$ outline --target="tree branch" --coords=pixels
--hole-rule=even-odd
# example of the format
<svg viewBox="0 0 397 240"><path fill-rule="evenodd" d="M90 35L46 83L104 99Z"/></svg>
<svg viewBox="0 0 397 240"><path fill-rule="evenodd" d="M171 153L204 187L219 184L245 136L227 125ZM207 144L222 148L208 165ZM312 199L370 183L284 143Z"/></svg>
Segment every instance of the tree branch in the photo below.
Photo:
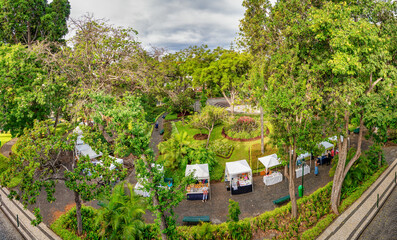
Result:
<svg viewBox="0 0 397 240"><path fill-rule="evenodd" d="M369 88L365 93L366 94L370 93L376 85L377 84L384 79L382 78L378 78Z"/></svg>

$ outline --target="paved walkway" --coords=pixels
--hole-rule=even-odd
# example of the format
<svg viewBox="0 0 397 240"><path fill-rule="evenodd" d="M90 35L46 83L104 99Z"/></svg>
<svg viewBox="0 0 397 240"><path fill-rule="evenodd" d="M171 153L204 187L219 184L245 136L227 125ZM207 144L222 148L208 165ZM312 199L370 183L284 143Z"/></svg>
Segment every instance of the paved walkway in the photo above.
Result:
<svg viewBox="0 0 397 240"><path fill-rule="evenodd" d="M378 213L364 231L359 238L361 240L385 239L397 239L397 188L394 188L393 192L387 199L385 204L380 209Z"/></svg>
<svg viewBox="0 0 397 240"><path fill-rule="evenodd" d="M0 152L5 156L8 158L10 155L12 146L15 144L18 139L19 138L14 138L9 141L3 144L5 145L1 146Z"/></svg>
<svg viewBox="0 0 397 240"><path fill-rule="evenodd" d="M34 219L34 215L29 211L24 209L22 204L18 201L8 199L7 194L8 196L9 192L6 188L1 188L0 191L1 205L1 209L12 223L18 230L24 239L33 240L60 240L60 238L54 233L43 223L39 224L37 227L30 224L32 219Z"/></svg>
<svg viewBox="0 0 397 240"><path fill-rule="evenodd" d="M5 240L21 240L23 239L22 235L18 232L17 228L13 225L1 209L0 210L0 239Z"/></svg>
<svg viewBox="0 0 397 240"><path fill-rule="evenodd" d="M397 185L395 177L397 173L397 160L394 160L393 162L371 187L351 206L337 218L333 221L329 227L320 235L319 240L326 240L333 239L338 240L349 239L357 239L376 215L379 209L377 206L381 207Z"/></svg>

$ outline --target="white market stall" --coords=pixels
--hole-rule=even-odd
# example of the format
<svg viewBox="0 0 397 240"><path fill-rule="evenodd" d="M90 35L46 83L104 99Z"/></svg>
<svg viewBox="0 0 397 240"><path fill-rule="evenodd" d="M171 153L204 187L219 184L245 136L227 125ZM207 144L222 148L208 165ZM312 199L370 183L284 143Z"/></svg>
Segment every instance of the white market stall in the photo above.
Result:
<svg viewBox="0 0 397 240"><path fill-rule="evenodd" d="M300 167L294 171L296 171L296 178L298 178L302 176L302 164L301 167ZM304 165L304 170L303 168L304 175L309 174L310 172L310 166L305 164Z"/></svg>
<svg viewBox="0 0 397 240"><path fill-rule="evenodd" d="M196 164L194 165L187 165L186 167L185 176L190 176L188 175L192 174L194 179L196 179L196 181L194 184L190 184L187 188L187 199L190 200L202 200L203 198L203 189L206 188L208 189L208 193L210 193L210 182L209 169L208 164ZM210 195L211 194L208 194L208 200Z"/></svg>
<svg viewBox="0 0 397 240"><path fill-rule="evenodd" d="M253 191L253 185L252 170L248 164L246 160L238 160L240 161L228 162L226 163L225 172L225 181L227 189L231 191L231 194L239 194L251 192Z"/></svg>
<svg viewBox="0 0 397 240"><path fill-rule="evenodd" d="M300 154L297 158L297 166L299 162L300 163L299 165L300 167L295 170L296 174L296 178L298 178L302 176L302 166L303 168L303 175L309 174L310 172L310 166L303 162L301 161L306 161L306 159L311 158L311 154L307 152L306 152L302 154ZM311 162L310 160L310 164L311 166Z"/></svg>
<svg viewBox="0 0 397 240"><path fill-rule="evenodd" d="M319 143L319 147L324 148L324 152L319 157L319 162L321 165L325 163L330 163L331 159L328 158L327 151L333 149L334 149L334 144L330 143L326 141L322 141L324 142Z"/></svg>
<svg viewBox="0 0 397 240"><path fill-rule="evenodd" d="M263 157L257 159L264 165L266 169L266 173L268 173L268 169L271 167L280 165L282 163L279 161L279 157L278 159L277 154L274 154ZM283 179L283 177L281 173L279 172L273 172L270 174L268 174L263 177L263 181L267 186L275 184L281 182Z"/></svg>
<svg viewBox="0 0 397 240"><path fill-rule="evenodd" d="M146 178L140 178L138 175L137 177L137 182L134 187L134 192L138 195L145 197L149 197L151 193L145 190L143 184L144 186L144 181L146 181ZM164 167L162 165L158 164L156 164L152 163L151 166L152 168L156 167L160 172L164 172Z"/></svg>

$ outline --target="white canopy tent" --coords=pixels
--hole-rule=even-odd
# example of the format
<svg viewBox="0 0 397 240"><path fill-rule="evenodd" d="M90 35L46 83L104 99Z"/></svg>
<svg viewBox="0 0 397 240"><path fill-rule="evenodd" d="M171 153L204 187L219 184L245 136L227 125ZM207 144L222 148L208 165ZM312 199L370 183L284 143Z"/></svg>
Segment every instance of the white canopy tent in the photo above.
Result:
<svg viewBox="0 0 397 240"><path fill-rule="evenodd" d="M337 136L333 136L333 137L328 138L328 140L333 141L337 141ZM344 139L343 136L339 136L341 137L341 141L342 143Z"/></svg>
<svg viewBox="0 0 397 240"><path fill-rule="evenodd" d="M240 175L247 174L247 179L240 181L238 181L240 186L252 186L252 191L253 191L252 170L246 160L241 160L237 161L231 162L226 162L225 173L225 181L229 181L231 194L232 194L232 186L234 182L232 181L237 181L237 177Z"/></svg>
<svg viewBox="0 0 397 240"><path fill-rule="evenodd" d="M239 161L230 162L226 162L226 164L225 173L229 176L236 176L240 174L247 173L251 173L252 175L252 171L246 160L237 160Z"/></svg>
<svg viewBox="0 0 397 240"><path fill-rule="evenodd" d="M102 154L101 152L97 153L87 144L83 144L79 145L76 145L75 149L76 149L77 154L83 156L88 156L91 160L96 158L102 156Z"/></svg>
<svg viewBox="0 0 397 240"><path fill-rule="evenodd" d="M193 165L187 165L186 167L185 176L187 176L193 173L193 177L198 180L208 179L209 181L209 171L208 164L197 164Z"/></svg>
<svg viewBox="0 0 397 240"><path fill-rule="evenodd" d="M297 160L300 160L305 159L311 156L311 154L307 152L306 152L302 154L300 154L297 158Z"/></svg>
<svg viewBox="0 0 397 240"><path fill-rule="evenodd" d="M334 145L331 143L324 141L319 144L319 145L325 148L325 150L330 150L328 149L334 148Z"/></svg>
<svg viewBox="0 0 397 240"><path fill-rule="evenodd" d="M101 165L101 160L97 160L96 158L103 156L102 152L97 153L87 144L82 140L83 136L83 133L79 126L78 126L72 131L78 135L76 142L75 151L76 149L76 154L82 156L88 156L92 162L92 163L96 164L100 163ZM123 164L123 159L117 158L109 155L109 157L115 160L115 162L120 163L118 164ZM116 168L114 164L110 164L112 165L108 169L112 170ZM78 125L82 125L85 123L81 123Z"/></svg>
<svg viewBox="0 0 397 240"><path fill-rule="evenodd" d="M148 180L145 178L141 178L138 174L137 178L137 182L134 187L134 192L139 195L144 197L148 197L150 196L150 192L145 191L143 184L145 180L146 181ZM157 168L160 172L164 172L164 167L162 165L158 164L156 164L152 163L151 166L153 168Z"/></svg>
<svg viewBox="0 0 397 240"><path fill-rule="evenodd" d="M266 171L271 167L280 165L281 163L278 157L277 158L277 154L273 154L271 155L270 155L259 158L257 159L265 166L266 170Z"/></svg>
<svg viewBox="0 0 397 240"><path fill-rule="evenodd" d="M194 165L187 165L186 168L185 172L185 176L190 176L188 175L192 174L193 178L197 180L196 184L190 184L187 188L187 199L190 200L199 200L203 199L204 186L205 187L206 187L208 191L209 194L211 194L210 187L210 180L209 169L208 164L196 164Z"/></svg>

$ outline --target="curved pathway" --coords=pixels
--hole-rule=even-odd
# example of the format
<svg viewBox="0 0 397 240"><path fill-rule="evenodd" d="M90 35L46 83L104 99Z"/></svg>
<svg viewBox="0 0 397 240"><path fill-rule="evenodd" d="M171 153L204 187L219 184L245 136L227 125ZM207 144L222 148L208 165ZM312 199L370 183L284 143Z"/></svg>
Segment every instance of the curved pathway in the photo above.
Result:
<svg viewBox="0 0 397 240"><path fill-rule="evenodd" d="M17 142L18 138L14 138L9 141L3 144L5 145L1 146L0 153L7 157L9 157L12 151L11 150L13 145Z"/></svg>

